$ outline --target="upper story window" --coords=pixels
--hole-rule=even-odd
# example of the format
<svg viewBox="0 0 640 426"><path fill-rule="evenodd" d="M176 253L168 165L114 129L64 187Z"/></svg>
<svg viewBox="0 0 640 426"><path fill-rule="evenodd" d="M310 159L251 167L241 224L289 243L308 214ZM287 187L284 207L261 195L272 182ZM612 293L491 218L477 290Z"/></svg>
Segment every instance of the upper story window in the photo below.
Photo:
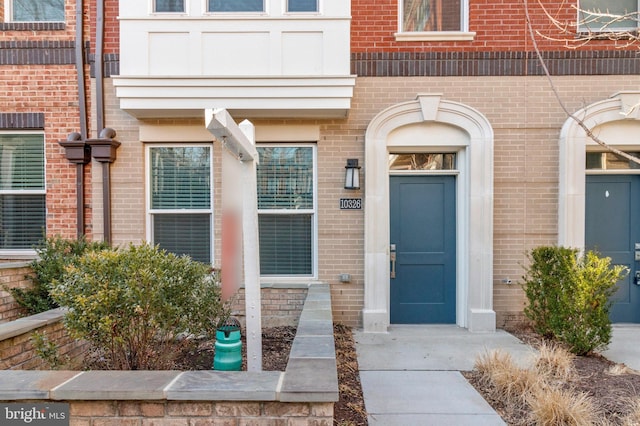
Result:
<svg viewBox="0 0 640 426"><path fill-rule="evenodd" d="M318 0L287 0L287 12L318 12Z"/></svg>
<svg viewBox="0 0 640 426"><path fill-rule="evenodd" d="M7 251L18 251L31 250L44 238L46 222L45 183L44 135L40 133L24 133L0 134L0 250Z"/></svg>
<svg viewBox="0 0 640 426"><path fill-rule="evenodd" d="M5 15L5 20L16 22L64 22L65 16L64 0L6 0L5 4L9 20Z"/></svg>
<svg viewBox="0 0 640 426"><path fill-rule="evenodd" d="M445 31L465 31L464 24L464 19L463 6L466 6L466 0L400 0L401 8L401 32L422 32Z"/></svg>
<svg viewBox="0 0 640 426"><path fill-rule="evenodd" d="M578 25L578 29L582 32L610 32L636 30L638 25L639 0L579 0Z"/></svg>
<svg viewBox="0 0 640 426"><path fill-rule="evenodd" d="M184 0L154 0L154 12L163 12L184 13L185 11L185 4Z"/></svg>
<svg viewBox="0 0 640 426"><path fill-rule="evenodd" d="M264 12L265 10L264 0L208 0L208 12Z"/></svg>

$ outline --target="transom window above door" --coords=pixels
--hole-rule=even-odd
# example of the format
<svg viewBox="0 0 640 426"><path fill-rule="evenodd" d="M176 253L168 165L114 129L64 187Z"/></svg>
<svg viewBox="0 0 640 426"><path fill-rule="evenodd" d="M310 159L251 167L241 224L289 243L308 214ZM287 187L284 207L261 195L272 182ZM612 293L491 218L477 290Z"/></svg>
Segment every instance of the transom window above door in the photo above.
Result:
<svg viewBox="0 0 640 426"><path fill-rule="evenodd" d="M582 32L597 32L636 31L638 27L639 7L640 0L579 0L578 17L578 30Z"/></svg>
<svg viewBox="0 0 640 426"><path fill-rule="evenodd" d="M421 32L444 31L466 31L464 23L464 18L467 5L467 0L399 0L401 18L400 27L400 32Z"/></svg>
<svg viewBox="0 0 640 426"><path fill-rule="evenodd" d="M5 0L6 11L10 12L5 14L5 20L16 22L64 22L65 18L65 0Z"/></svg>
<svg viewBox="0 0 640 426"><path fill-rule="evenodd" d="M618 155L612 152L586 152L586 169L595 171L596 170L629 170L640 171L640 164ZM627 152L627 154L640 159L640 152Z"/></svg>
<svg viewBox="0 0 640 426"><path fill-rule="evenodd" d="M456 157L455 153L415 153L411 154L401 153L395 154L393 153L389 155L389 171L427 171L450 170L456 170Z"/></svg>

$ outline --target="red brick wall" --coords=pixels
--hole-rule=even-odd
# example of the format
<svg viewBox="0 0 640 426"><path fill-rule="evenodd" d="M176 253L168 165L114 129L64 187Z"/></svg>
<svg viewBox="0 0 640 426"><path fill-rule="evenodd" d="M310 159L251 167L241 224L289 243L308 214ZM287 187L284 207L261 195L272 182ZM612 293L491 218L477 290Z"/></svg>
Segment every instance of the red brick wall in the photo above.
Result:
<svg viewBox="0 0 640 426"><path fill-rule="evenodd" d="M352 53L371 52L475 51L532 51L533 47L529 37L523 0L469 0L469 31L477 33L474 41L434 41L396 42L394 34L398 31L398 0L381 0L374 2L367 0L352 0L352 36L351 47ZM536 35L541 50L566 50L566 45L575 43L572 35L564 35L558 31L537 0L528 0L530 16L534 30L538 31L545 36ZM563 23L576 24L576 12L572 5L576 1L560 2L553 0L541 0L548 13ZM606 40L590 41L582 50L602 50L612 48L616 43ZM633 45L625 49L637 49ZM544 38L549 36L555 41ZM625 42L618 42L619 47Z"/></svg>
<svg viewBox="0 0 640 426"><path fill-rule="evenodd" d="M66 0L65 25L57 29L40 30L37 23L32 30L27 23L18 30L8 24L0 25L0 49L15 51L15 59L10 65L0 64L0 111L4 113L43 113L45 125L45 142L47 199L47 234L72 238L76 237L76 166L66 160L63 148L59 146L58 142L66 139L70 132L80 132L80 122L76 66L73 57L68 57L69 50L75 40L75 1ZM88 166L85 175L85 182L89 186L91 177ZM66 42L65 53L56 42ZM88 88L88 65L85 69L85 78ZM89 6L87 2L84 15L88 16ZM86 205L91 205L91 200L86 198ZM63 53L68 54L62 59L58 59Z"/></svg>
<svg viewBox="0 0 640 426"><path fill-rule="evenodd" d="M104 41L103 50L105 54L119 53L119 24L117 18L119 14L119 5L118 0L104 0L104 33L103 37ZM96 34L95 29L97 25L96 21L97 15L96 0L90 0L90 23L91 33L90 33L91 49L92 53L96 51Z"/></svg>

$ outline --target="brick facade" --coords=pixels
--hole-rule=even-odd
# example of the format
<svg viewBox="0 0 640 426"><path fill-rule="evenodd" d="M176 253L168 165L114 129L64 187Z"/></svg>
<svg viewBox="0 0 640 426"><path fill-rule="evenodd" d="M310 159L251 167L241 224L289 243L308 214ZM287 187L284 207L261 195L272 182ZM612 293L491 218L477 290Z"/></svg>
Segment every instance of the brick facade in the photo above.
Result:
<svg viewBox="0 0 640 426"><path fill-rule="evenodd" d="M251 119L256 126L317 125L320 137L317 143L318 177L318 280L331 284L335 319L350 325L361 326L364 301L364 210L346 211L338 209L339 198L365 198L364 190L346 191L342 186L346 158L361 159L363 181L367 179L367 165L363 163L365 132L372 119L387 107L415 99L417 93L442 93L445 99L466 104L487 117L494 131L494 228L493 303L499 326L522 319L523 293L515 283L521 277L526 250L541 244L552 244L557 241L558 185L558 137L566 116L551 92L533 48L526 23L523 2L516 0L469 0L469 31L476 33L471 41L397 41L398 11L397 0L352 0L351 43L351 71L358 76L348 118L342 119ZM62 28L45 25L35 33L15 24L0 25L1 34L12 42L0 42L0 87L7 87L9 96L0 99L2 110L11 113L43 113L47 144L48 234L74 235L75 200L73 196L75 169L64 158L57 143L78 127L77 96L74 65L70 59L74 30L72 5L67 1L67 24ZM140 140L140 125L202 127L202 120L178 118L137 120L121 110L109 77L119 73L117 0L106 0L104 49L105 115L107 126L116 129L120 143L117 161L111 165L113 243L140 242L148 237L145 206L145 146ZM567 110L574 111L624 90L637 90L640 61L634 46L624 46L624 41L594 40L578 48L569 37L555 30L537 2L528 2L533 28L547 37L536 37ZM86 173L87 233L95 239L102 239L102 168L95 164ZM88 2L87 54L95 77L95 3ZM541 3L561 21L574 22L575 13L570 4L545 0ZM220 206L220 146L214 143L214 206ZM220 259L221 215L214 214L215 259ZM95 79L91 79L90 104L95 106ZM351 274L351 281L343 284L338 278L340 274ZM96 134L95 116L91 116L90 133ZM31 55L35 60L18 59Z"/></svg>

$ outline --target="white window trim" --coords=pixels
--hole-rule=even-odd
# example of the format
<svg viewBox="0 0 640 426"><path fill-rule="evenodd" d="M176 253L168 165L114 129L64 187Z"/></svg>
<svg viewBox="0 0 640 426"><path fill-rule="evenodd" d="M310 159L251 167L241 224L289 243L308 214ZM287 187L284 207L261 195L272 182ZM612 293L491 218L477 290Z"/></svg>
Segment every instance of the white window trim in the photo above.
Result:
<svg viewBox="0 0 640 426"><path fill-rule="evenodd" d="M47 168L46 143L46 137L44 131L5 130L0 131L0 135L13 135L17 134L34 135L43 135L44 155L44 189L40 190L0 190L0 195L9 195L13 194L18 195L45 195L46 198L47 186L46 172ZM9 250L0 250L0 255L5 259L33 259L38 255L35 249L11 249ZM45 219L47 216L47 204L45 199Z"/></svg>
<svg viewBox="0 0 640 426"><path fill-rule="evenodd" d="M398 31L395 35L396 41L466 41L475 39L475 32L469 32L469 0L461 0L461 27L460 31L438 31L416 32L404 31L402 26L403 20L403 6L404 0L398 0Z"/></svg>
<svg viewBox="0 0 640 426"><path fill-rule="evenodd" d="M580 14L581 12L580 3L578 0L578 6L576 12L576 29L578 33L586 33L588 32L598 34L603 34L619 32L632 31L637 31L640 26L640 22L639 24L634 26L617 28L592 29L584 28L580 26L581 19ZM640 15L640 0L637 0L636 10Z"/></svg>
<svg viewBox="0 0 640 426"><path fill-rule="evenodd" d="M15 21L12 19L13 15L13 0L4 0L4 22L9 23L9 22L30 23L54 22L57 23L62 22L66 22L66 20L58 21Z"/></svg>
<svg viewBox="0 0 640 426"><path fill-rule="evenodd" d="M256 144L256 148L265 147L271 147L275 148L282 147L311 147L313 158L313 209L305 209L295 210L280 209L276 210L270 209L266 210L258 209L258 215L265 214L312 214L312 243L311 247L312 253L312 275L261 275L260 280L261 284L282 282L316 281L318 276L318 187L317 144L313 143L298 143L294 142L290 143L280 143L260 142Z"/></svg>
<svg viewBox="0 0 640 426"><path fill-rule="evenodd" d="M214 227L215 223L214 210L214 161L213 154L214 148L212 143L190 143L177 142L173 143L145 143L145 189L146 193L145 200L146 221L145 219L146 231L146 240L150 243L154 243L152 215L156 214L185 214L210 213L210 258L211 265L215 265L215 232ZM165 148L168 147L208 147L210 150L210 175L211 201L209 209L151 209L151 200L151 149L156 148Z"/></svg>
<svg viewBox="0 0 640 426"><path fill-rule="evenodd" d="M396 41L402 42L417 41L474 41L476 34L475 32L453 31L430 31L428 32L412 32L396 33L395 36Z"/></svg>

